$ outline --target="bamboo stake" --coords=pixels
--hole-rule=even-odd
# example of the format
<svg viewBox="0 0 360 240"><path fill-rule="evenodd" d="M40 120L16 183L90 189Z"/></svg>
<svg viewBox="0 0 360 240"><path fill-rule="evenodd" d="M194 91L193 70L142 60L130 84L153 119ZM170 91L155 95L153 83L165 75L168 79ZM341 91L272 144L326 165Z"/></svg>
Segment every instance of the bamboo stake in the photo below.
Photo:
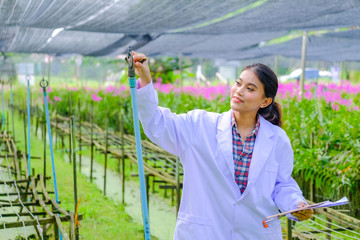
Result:
<svg viewBox="0 0 360 240"><path fill-rule="evenodd" d="M82 160L82 140L81 135L82 137L82 132L81 127L82 129L81 120L81 104L79 99L78 104L79 120L79 133L80 137L78 141L79 141L79 145L78 143L79 149L79 171L81 174Z"/></svg>
<svg viewBox="0 0 360 240"><path fill-rule="evenodd" d="M71 144L71 131L69 131L69 137L68 135L69 139L69 159L70 163L72 163L71 150L70 152ZM70 94L69 97L69 110L70 118L71 120L72 112L72 99ZM71 124L69 120L69 129L71 129Z"/></svg>
<svg viewBox="0 0 360 240"><path fill-rule="evenodd" d="M93 134L94 118L94 109L93 102L91 102L91 137L90 135L91 139L90 145L91 149L91 156L90 173L90 182L92 182L93 176L93 159L94 151Z"/></svg>
<svg viewBox="0 0 360 240"><path fill-rule="evenodd" d="M108 145L108 140L109 124L109 114L107 111L106 126L106 131L105 148L104 165L104 194L106 197L106 187L107 171L107 161Z"/></svg>
<svg viewBox="0 0 360 240"><path fill-rule="evenodd" d="M125 161L124 144L124 130L125 132L124 123L124 117L123 119L124 111L122 107L121 110L121 146L122 152L121 156L122 166L122 202L124 205L125 201Z"/></svg>
<svg viewBox="0 0 360 240"><path fill-rule="evenodd" d="M180 196L181 192L180 187L180 161L178 157L176 159L176 217L178 214L180 203Z"/></svg>
<svg viewBox="0 0 360 240"><path fill-rule="evenodd" d="M10 89L11 101L11 105L12 121L12 135L15 142L15 135L14 120L14 108L13 97L12 82L10 82Z"/></svg>

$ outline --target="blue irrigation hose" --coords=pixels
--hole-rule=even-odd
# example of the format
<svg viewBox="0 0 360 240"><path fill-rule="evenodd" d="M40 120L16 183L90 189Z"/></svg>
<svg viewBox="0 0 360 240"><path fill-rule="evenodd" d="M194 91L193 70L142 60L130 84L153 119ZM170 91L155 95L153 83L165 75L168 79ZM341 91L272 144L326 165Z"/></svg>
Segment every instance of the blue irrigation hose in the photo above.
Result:
<svg viewBox="0 0 360 240"><path fill-rule="evenodd" d="M55 165L54 161L53 146L52 138L50 121L48 108L47 95L46 88L48 85L48 81L47 81L44 79L43 78L41 82L40 80L40 85L43 89L44 98L45 112L47 125L48 131L49 140L51 157L52 167L53 179L55 195L55 199L58 204L59 204L58 194L56 176ZM62 236L60 230L59 231L60 240L62 240Z"/></svg>
<svg viewBox="0 0 360 240"><path fill-rule="evenodd" d="M149 221L146 189L144 169L142 150L141 140L140 129L138 114L136 94L136 82L132 54L130 46L129 48L128 55L129 71L128 69L129 82L131 93L132 108L133 112L133 116L135 135L137 155L138 169L140 184L141 198L142 208L143 220L144 228L145 240L151 240L150 231L150 226Z"/></svg>
<svg viewBox="0 0 360 240"><path fill-rule="evenodd" d="M30 107L31 102L30 101L30 77L31 76L27 75L27 108L28 126L28 175L31 176L31 145L30 126Z"/></svg>

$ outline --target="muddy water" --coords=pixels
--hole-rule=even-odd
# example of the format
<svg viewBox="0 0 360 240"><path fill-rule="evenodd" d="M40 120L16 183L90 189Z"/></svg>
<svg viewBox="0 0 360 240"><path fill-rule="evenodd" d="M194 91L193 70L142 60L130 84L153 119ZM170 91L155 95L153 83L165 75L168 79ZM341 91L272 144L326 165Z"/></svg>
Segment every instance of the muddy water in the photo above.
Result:
<svg viewBox="0 0 360 240"><path fill-rule="evenodd" d="M175 207L171 207L169 203L170 200L161 198L150 193L149 208L150 230L152 235L155 236L161 240L172 240L176 222L176 211ZM134 181L125 181L125 211L132 217L134 221L142 225L143 224L139 184ZM113 171L107 169L107 178L106 195L111 198L116 202L121 203L122 199L122 184L120 175ZM93 170L94 168L93 177L97 178L92 180L102 192L103 191L104 181L104 167L94 161ZM90 158L82 156L82 167L81 169L82 173L88 177L90 176Z"/></svg>

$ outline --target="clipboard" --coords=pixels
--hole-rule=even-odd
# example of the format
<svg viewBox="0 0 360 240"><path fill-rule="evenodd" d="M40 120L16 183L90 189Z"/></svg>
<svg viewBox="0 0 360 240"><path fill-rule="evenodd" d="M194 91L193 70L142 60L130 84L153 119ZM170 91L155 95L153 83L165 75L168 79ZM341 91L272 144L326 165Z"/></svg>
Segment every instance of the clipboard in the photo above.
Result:
<svg viewBox="0 0 360 240"><path fill-rule="evenodd" d="M303 210L321 208L326 207L330 207L348 204L349 202L350 201L346 198L348 197L344 197L339 200L334 202L328 201L317 203L299 208L276 214L271 216L266 217L264 221L263 220L263 225L266 229L268 226L268 224L267 223L274 220L286 215L287 214L289 214Z"/></svg>

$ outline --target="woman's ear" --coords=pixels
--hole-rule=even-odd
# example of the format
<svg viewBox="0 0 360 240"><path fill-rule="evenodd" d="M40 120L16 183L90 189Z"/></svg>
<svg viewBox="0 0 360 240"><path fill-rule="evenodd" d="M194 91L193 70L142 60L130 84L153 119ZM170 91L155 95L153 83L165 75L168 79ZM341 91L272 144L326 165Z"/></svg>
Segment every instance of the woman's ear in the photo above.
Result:
<svg viewBox="0 0 360 240"><path fill-rule="evenodd" d="M265 108L271 104L273 100L271 99L273 98L268 97L270 98L265 98L263 102L260 106L260 108Z"/></svg>

